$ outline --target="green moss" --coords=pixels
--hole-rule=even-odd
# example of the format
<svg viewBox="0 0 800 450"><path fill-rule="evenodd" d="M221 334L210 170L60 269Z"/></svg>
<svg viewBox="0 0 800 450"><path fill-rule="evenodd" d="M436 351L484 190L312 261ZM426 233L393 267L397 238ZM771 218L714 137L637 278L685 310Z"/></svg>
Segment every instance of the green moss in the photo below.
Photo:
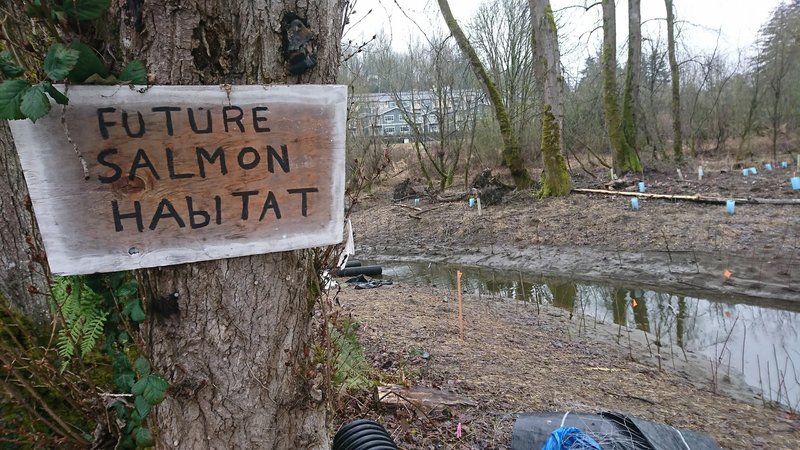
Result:
<svg viewBox="0 0 800 450"><path fill-rule="evenodd" d="M503 163L509 169L517 189L526 189L531 186L532 180L521 155L521 149L508 114L499 91L487 72L474 49L471 45L452 14L447 0L438 0L439 6L446 23L457 44L468 60L472 69L485 88L491 100L500 129L503 140Z"/></svg>
<svg viewBox="0 0 800 450"><path fill-rule="evenodd" d="M563 196L569 194L571 187L571 179L567 170L566 164L561 151L560 125L552 113L550 105L546 105L542 122L542 136L541 147L544 163L543 185L539 194L542 197Z"/></svg>
<svg viewBox="0 0 800 450"><path fill-rule="evenodd" d="M550 2L548 2L546 6L545 13L546 20L547 20L550 27L554 35L557 35L557 25L554 16L553 10L552 10Z"/></svg>
<svg viewBox="0 0 800 450"><path fill-rule="evenodd" d="M623 123L619 109L616 79L616 62L612 55L616 51L608 42L604 42L602 59L603 87L603 97L606 127L613 150L614 164L614 169L617 175L621 176L628 172L637 172L642 170L639 158L635 151L626 138ZM610 25L604 22L603 27Z"/></svg>

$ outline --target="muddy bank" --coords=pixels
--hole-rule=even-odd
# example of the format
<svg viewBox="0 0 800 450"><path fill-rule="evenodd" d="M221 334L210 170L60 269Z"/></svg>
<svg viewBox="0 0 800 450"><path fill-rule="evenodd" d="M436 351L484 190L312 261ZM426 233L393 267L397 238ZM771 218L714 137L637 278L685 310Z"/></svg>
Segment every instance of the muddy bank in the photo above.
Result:
<svg viewBox="0 0 800 450"><path fill-rule="evenodd" d="M344 311L362 324L359 335L373 369L382 382L419 386L443 393L451 402L447 404L421 406L412 399L398 403L374 403L369 399L350 397L344 406L350 416L371 417L385 425L401 448L416 449L441 448L502 449L509 447L516 414L526 411L574 411L579 412L620 411L646 419L710 434L725 449L794 449L800 440L800 423L797 416L762 403L757 394L739 381L735 373L721 370L712 374L705 358L663 344L658 346L641 332L587 319L547 305L463 295L464 337L460 338L457 303L451 291L401 284L363 291L344 286L337 298ZM463 436L456 437L457 424L462 423Z"/></svg>
<svg viewBox="0 0 800 450"><path fill-rule="evenodd" d="M573 194L563 199L537 199L532 192L512 192L500 204L484 206L480 214L465 201L443 202L421 195L418 201L393 202L390 187L386 186L355 204L352 214L358 256L364 258L427 261L447 261L553 275L563 274L594 281L631 283L689 295L716 293L729 296L731 300L761 298L780 303L800 301L800 205L737 204L735 215L726 214L724 205L664 200L640 199L640 210L631 210L629 197ZM787 187L788 172L746 177L726 171L708 176L702 183L673 180L669 174L649 173L647 193L694 194L742 198L771 195L775 199L800 199L800 193Z"/></svg>
<svg viewBox="0 0 800 450"><path fill-rule="evenodd" d="M454 393L479 406L435 408L421 412L409 405L379 406L355 398L348 406L352 415L369 415L385 423L404 448L508 448L515 414L521 411L583 411L618 410L654 421L710 433L723 448L746 449L761 448L794 449L800 441L800 424L796 415L774 407L739 382L735 373L712 372L708 359L681 353L668 346L654 347L645 334L579 317L557 309L511 301L480 301L465 295L465 339L459 339L453 293L401 285L362 292L344 288L338 297L347 312L366 325L360 334L378 377ZM357 257L362 259L463 264L629 286L736 303L743 302L798 311L800 302L800 205L737 204L734 215L725 214L725 205L640 199L640 210L631 210L629 198L576 194L557 199L537 199L532 192L512 192L496 205L484 205L480 215L464 201L443 202L424 194L395 203L389 184L360 199L352 209ZM740 173L708 170L702 183L675 179L671 173L645 173L648 193L697 194L734 198L768 197L780 199L800 199L800 192L787 188L788 172L759 173L744 180ZM455 439L455 427L460 421L465 428L464 438ZM593 180L575 180L580 187L598 187Z"/></svg>

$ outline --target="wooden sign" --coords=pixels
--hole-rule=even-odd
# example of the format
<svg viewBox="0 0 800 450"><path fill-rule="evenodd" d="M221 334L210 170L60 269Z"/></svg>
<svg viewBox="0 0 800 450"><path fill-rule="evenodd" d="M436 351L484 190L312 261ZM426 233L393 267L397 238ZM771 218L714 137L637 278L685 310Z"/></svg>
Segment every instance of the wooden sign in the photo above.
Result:
<svg viewBox="0 0 800 450"><path fill-rule="evenodd" d="M151 267L328 245L340 242L343 236L346 103L346 86L298 85L294 86L157 86L135 89L125 86L70 86L67 92L70 101L65 110L55 104L49 115L33 123L26 119L10 122L52 272L59 274L84 274Z"/></svg>

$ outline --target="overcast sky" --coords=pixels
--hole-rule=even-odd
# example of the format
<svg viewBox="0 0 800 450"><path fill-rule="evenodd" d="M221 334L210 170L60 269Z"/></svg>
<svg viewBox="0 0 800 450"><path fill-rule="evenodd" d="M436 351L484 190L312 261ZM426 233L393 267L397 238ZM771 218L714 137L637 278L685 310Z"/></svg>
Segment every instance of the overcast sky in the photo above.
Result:
<svg viewBox="0 0 800 450"><path fill-rule="evenodd" d="M781 0L674 0L680 37L684 46L710 53L717 46L734 59L740 49L746 49L754 43L759 28L768 18L772 10L780 4ZM440 15L437 0L356 0L356 13L351 20L356 23L347 30L345 38L357 40L383 31L390 37L394 48L402 51L414 36L420 36L418 25L427 30L445 27ZM573 75L586 57L597 55L602 36L601 30L590 32L600 25L601 10L598 6L587 12L580 8L568 7L585 4L583 0L550 0L559 24L564 64ZM665 40L664 21L666 10L663 0L641 0L643 31L644 36L660 34ZM490 0L450 0L451 9L461 25L466 26L474 15L478 7ZM617 0L618 45L622 46L626 42L627 28L627 0ZM414 19L417 25L407 18L406 14ZM402 5L403 12L397 5Z"/></svg>

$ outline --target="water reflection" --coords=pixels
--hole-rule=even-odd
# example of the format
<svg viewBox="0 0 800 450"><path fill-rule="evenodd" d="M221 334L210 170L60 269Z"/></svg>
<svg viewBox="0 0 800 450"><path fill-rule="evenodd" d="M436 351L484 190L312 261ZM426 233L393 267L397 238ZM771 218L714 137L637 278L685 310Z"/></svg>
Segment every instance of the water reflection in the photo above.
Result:
<svg viewBox="0 0 800 450"><path fill-rule="evenodd" d="M462 270L462 288L465 293L485 294L549 305L568 310L580 317L590 316L598 321L646 331L655 337L655 344L676 345L685 350L704 354L721 376L732 368L743 373L745 380L766 398L800 410L800 371L796 366L800 361L800 313L755 305L689 297L627 287L610 287L570 280L528 275L517 272L503 272L480 268L410 263L381 263L385 276L405 282L438 287L456 293L455 271Z"/></svg>

